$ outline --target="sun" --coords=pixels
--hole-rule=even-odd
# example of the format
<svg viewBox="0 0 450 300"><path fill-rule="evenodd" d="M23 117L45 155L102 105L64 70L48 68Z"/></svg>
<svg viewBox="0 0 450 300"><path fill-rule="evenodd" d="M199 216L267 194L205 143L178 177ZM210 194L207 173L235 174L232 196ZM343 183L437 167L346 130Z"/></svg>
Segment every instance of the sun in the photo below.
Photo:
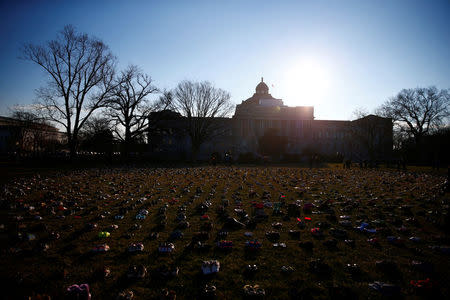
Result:
<svg viewBox="0 0 450 300"><path fill-rule="evenodd" d="M325 63L313 58L305 58L292 65L286 72L285 86L287 93L288 101L300 105L312 105L322 103L327 95L330 87L330 70L326 67Z"/></svg>

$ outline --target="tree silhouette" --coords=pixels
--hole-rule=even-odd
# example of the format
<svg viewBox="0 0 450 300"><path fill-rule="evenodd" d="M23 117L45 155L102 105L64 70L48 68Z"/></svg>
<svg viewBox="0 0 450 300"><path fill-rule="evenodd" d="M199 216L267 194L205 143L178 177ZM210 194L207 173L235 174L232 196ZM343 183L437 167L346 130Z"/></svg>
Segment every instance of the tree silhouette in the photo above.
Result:
<svg viewBox="0 0 450 300"><path fill-rule="evenodd" d="M142 140L148 129L149 123L149 116L151 112L160 109L159 102L151 103L147 96L157 91L157 88L153 86L151 77L143 73L136 65L130 65L126 70L122 71L113 90L113 95L107 103L108 108L107 113L115 124L114 132L123 145L122 150L122 155L127 156L131 145L136 142ZM161 108L166 109L168 104Z"/></svg>
<svg viewBox="0 0 450 300"><path fill-rule="evenodd" d="M209 82L199 82L183 81L170 93L165 97L172 98L172 107L183 116L187 118L187 131L191 139L193 159L195 159L200 147L204 142L213 138L218 135L224 134L225 129L217 119L229 115L233 107L230 101L230 94L222 89L216 88Z"/></svg>
<svg viewBox="0 0 450 300"><path fill-rule="evenodd" d="M38 64L48 76L49 80L47 87L42 87L37 91L38 101L38 107L43 117L48 120L62 125L65 129L72 159L76 155L79 132L94 111L105 105L105 101L110 95L113 88L114 68L115 59L105 44L101 41L86 34L78 33L73 26L68 25L58 34L56 39L49 42L43 46L28 44L22 49L22 58Z"/></svg>
<svg viewBox="0 0 450 300"><path fill-rule="evenodd" d="M388 100L380 107L379 111L382 115L393 119L400 130L415 138L416 145L420 145L422 137L434 129L437 129L450 116L450 97L449 90L439 90L435 87L425 88L403 89L400 93Z"/></svg>

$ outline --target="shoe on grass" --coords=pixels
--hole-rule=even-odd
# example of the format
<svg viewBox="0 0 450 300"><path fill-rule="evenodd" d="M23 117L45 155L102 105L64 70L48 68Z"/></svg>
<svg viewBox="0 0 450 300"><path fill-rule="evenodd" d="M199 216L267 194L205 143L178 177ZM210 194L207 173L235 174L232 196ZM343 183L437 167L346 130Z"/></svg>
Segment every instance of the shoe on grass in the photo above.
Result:
<svg viewBox="0 0 450 300"><path fill-rule="evenodd" d="M124 291L120 292L119 292L118 296L115 298L118 300L132 300L134 298L134 294L133 291L129 290Z"/></svg>

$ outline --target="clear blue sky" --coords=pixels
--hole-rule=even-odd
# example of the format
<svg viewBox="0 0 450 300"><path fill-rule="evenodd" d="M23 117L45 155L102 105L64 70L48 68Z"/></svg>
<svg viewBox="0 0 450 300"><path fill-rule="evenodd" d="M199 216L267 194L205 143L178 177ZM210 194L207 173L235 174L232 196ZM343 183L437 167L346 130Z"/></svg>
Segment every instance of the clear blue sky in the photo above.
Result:
<svg viewBox="0 0 450 300"><path fill-rule="evenodd" d="M341 0L331 1L194 1L124 1L2 0L0 6L0 114L5 115L13 104L31 104L35 99L34 89L46 84L47 77L40 68L32 63L18 59L21 45L28 42L42 44L51 39L67 24L72 24L80 31L101 38L118 58L120 69L131 63L138 65L153 78L158 88L173 88L181 79L208 80L231 93L232 101L237 104L251 96L261 77L267 82L274 97L283 99L286 105L314 105L316 119L349 119L355 108L362 107L371 110L404 88L435 85L439 88L450 88L450 1L379 1L345 1Z"/></svg>

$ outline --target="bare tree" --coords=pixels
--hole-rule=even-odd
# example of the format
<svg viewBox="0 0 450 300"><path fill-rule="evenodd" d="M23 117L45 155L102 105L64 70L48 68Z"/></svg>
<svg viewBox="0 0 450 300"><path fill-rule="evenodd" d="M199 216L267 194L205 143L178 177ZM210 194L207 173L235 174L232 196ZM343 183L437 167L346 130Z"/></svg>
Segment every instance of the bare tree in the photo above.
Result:
<svg viewBox="0 0 450 300"><path fill-rule="evenodd" d="M86 34L78 33L73 26L67 25L58 35L56 39L49 42L43 46L28 44L22 50L24 59L35 63L42 67L49 77L48 87L39 88L37 92L39 107L42 115L48 120L59 124L65 128L71 156L72 159L76 154L78 143L78 135L80 130L95 110L103 106L113 87L114 69L115 58L104 43L98 39L90 37Z"/></svg>
<svg viewBox="0 0 450 300"><path fill-rule="evenodd" d="M404 89L397 95L388 100L379 108L379 113L394 120L400 132L404 132L413 137L417 145L419 145L424 135L437 128L450 116L450 97L449 90L439 90L435 87L426 88Z"/></svg>
<svg viewBox="0 0 450 300"><path fill-rule="evenodd" d="M151 77L143 73L136 65L130 65L126 70L122 71L113 92L113 96L108 102L108 114L112 119L115 124L115 133L119 140L121 140L123 145L123 153L125 156L128 154L131 144L142 139L148 129L148 122L150 113L155 110L159 109L158 102L151 103L148 97L151 94L157 92L157 88L153 86Z"/></svg>
<svg viewBox="0 0 450 300"><path fill-rule="evenodd" d="M352 112L351 119L359 119L367 116L370 115L370 114L366 108L362 107L358 107Z"/></svg>
<svg viewBox="0 0 450 300"><path fill-rule="evenodd" d="M201 145L206 141L218 135L223 134L223 126L218 122L216 118L224 117L230 114L233 107L230 101L230 94L222 89L216 88L209 82L199 82L183 81L173 90L173 108L182 115L187 118L188 123L187 130L191 140L193 158L195 159Z"/></svg>

